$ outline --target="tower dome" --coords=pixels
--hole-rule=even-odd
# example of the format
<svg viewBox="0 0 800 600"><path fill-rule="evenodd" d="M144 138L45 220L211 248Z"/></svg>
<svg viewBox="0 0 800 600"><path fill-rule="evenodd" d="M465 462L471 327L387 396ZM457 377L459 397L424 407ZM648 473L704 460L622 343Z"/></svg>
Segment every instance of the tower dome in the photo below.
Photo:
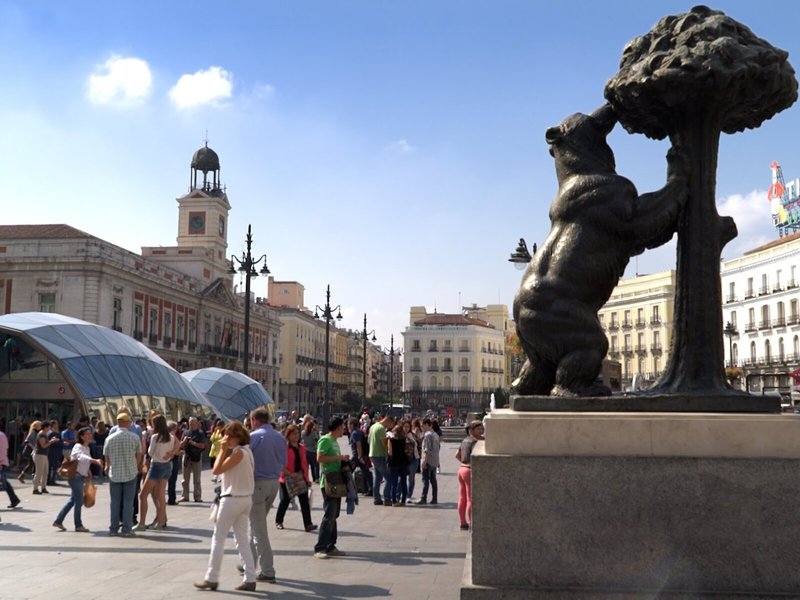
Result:
<svg viewBox="0 0 800 600"><path fill-rule="evenodd" d="M191 168L201 171L205 174L211 171L216 171L220 169L220 165L219 158L216 152L209 148L206 142L205 146L197 150L192 157Z"/></svg>

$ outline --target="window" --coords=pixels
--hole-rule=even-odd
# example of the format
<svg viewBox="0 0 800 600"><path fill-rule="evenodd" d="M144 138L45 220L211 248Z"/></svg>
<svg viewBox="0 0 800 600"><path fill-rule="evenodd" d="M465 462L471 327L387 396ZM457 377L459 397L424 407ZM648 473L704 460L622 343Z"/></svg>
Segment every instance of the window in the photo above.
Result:
<svg viewBox="0 0 800 600"><path fill-rule="evenodd" d="M617 344L618 339L617 336L611 336L611 352L618 352L618 342Z"/></svg>
<svg viewBox="0 0 800 600"><path fill-rule="evenodd" d="M143 315L144 313L142 304L134 304L134 332L141 335L143 328Z"/></svg>
<svg viewBox="0 0 800 600"><path fill-rule="evenodd" d="M730 321L731 323L734 327L735 328L737 324L737 316L736 311L731 311L730 316Z"/></svg>
<svg viewBox="0 0 800 600"><path fill-rule="evenodd" d="M639 308L637 311L637 325L640 325L645 323L645 314L644 308Z"/></svg>
<svg viewBox="0 0 800 600"><path fill-rule="evenodd" d="M112 323L112 328L117 331L121 331L122 313L122 299L118 297L113 298Z"/></svg>
<svg viewBox="0 0 800 600"><path fill-rule="evenodd" d="M732 302L735 301L735 282L730 282L729 285L729 296L728 301Z"/></svg>
<svg viewBox="0 0 800 600"><path fill-rule="evenodd" d="M420 341L416 339L412 341L412 351L418 352L419 350L420 352Z"/></svg>
<svg viewBox="0 0 800 600"><path fill-rule="evenodd" d="M630 334L626 334L624 337L624 346L623 351L628 352L632 350L631 345L631 338Z"/></svg>
<svg viewBox="0 0 800 600"><path fill-rule="evenodd" d="M163 335L164 338L171 338L172 324L172 311L166 311L165 310L163 324L164 322Z"/></svg>
<svg viewBox="0 0 800 600"><path fill-rule="evenodd" d="M176 325L176 340L178 344L182 343L184 338L184 329L185 321L183 315L178 315Z"/></svg>
<svg viewBox="0 0 800 600"><path fill-rule="evenodd" d="M612 313L611 314L611 327L615 328L618 327L618 316L616 312Z"/></svg>
<svg viewBox="0 0 800 600"><path fill-rule="evenodd" d="M151 337L157 335L158 312L156 308L151 308L149 314L149 334Z"/></svg>
<svg viewBox="0 0 800 600"><path fill-rule="evenodd" d="M779 360L783 361L785 357L785 349L784 342L783 338L779 338L779 346L778 350Z"/></svg>
<svg viewBox="0 0 800 600"><path fill-rule="evenodd" d="M755 342L751 342L750 349L750 359L752 363L756 363L756 346Z"/></svg>
<svg viewBox="0 0 800 600"><path fill-rule="evenodd" d="M644 333L640 333L638 334L637 345L637 351L646 349L645 348L645 337Z"/></svg>
<svg viewBox="0 0 800 600"><path fill-rule="evenodd" d="M747 287L746 291L745 298L752 298L754 294L753 293L753 278L751 277L747 279Z"/></svg>
<svg viewBox="0 0 800 600"><path fill-rule="evenodd" d="M768 364L771 360L771 345L769 340L765 340L765 359Z"/></svg>
<svg viewBox="0 0 800 600"><path fill-rule="evenodd" d="M661 319L660 318L660 310L658 305L654 305L651 309L651 322L655 324L660 323Z"/></svg>
<svg viewBox="0 0 800 600"><path fill-rule="evenodd" d="M190 319L188 323L188 340L187 340L189 344L196 344L196 323L194 319Z"/></svg>
<svg viewBox="0 0 800 600"><path fill-rule="evenodd" d="M39 293L38 296L39 312L53 313L56 311L55 302L56 302L55 293Z"/></svg>
<svg viewBox="0 0 800 600"><path fill-rule="evenodd" d="M443 370L446 371L452 371L451 359L449 357L444 359L444 363Z"/></svg>
<svg viewBox="0 0 800 600"><path fill-rule="evenodd" d="M602 328L603 327L604 329L605 325L605 315L602 313L598 315L599 322Z"/></svg>
<svg viewBox="0 0 800 600"><path fill-rule="evenodd" d="M429 370L433 371L437 371L438 369L437 358L431 358L430 361L429 366Z"/></svg>

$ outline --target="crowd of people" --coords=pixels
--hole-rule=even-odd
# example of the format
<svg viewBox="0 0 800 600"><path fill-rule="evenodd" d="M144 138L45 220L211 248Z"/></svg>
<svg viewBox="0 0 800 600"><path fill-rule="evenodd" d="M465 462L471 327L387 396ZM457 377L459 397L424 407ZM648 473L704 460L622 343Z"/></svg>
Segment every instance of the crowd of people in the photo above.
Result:
<svg viewBox="0 0 800 600"><path fill-rule="evenodd" d="M218 484L214 501L214 529L206 574L194 585L201 589L217 589L226 536L233 530L243 580L236 590L254 590L257 581L275 582L276 573L268 529L268 515L276 500L275 527L282 531L289 506L298 502L305 532L317 533L312 555L321 560L346 554L337 547L337 522L344 500L351 514L360 494L371 498L376 506L401 507L412 502L418 505L437 505L442 431L435 418L397 419L387 415L372 417L366 410L358 417L333 417L321 431L318 422L308 414L301 419L295 412L273 423L268 409L254 409L242 422L216 420L208 426L193 416L174 423L153 409L146 418L136 421L123 409L110 429L99 419L82 417L77 423L67 422L62 430L55 420L34 420L22 444L18 481L24 483L29 471L33 471L33 495L47 494L47 485L57 485L58 472L65 473L71 494L54 519L53 526L62 531L71 510L75 532L89 532L82 520L85 491L94 478L107 478L109 493L109 535L126 537L167 528L169 506L188 501L202 502L201 474L204 456L210 457L213 483ZM481 421L472 421L466 428L466 435L457 452L459 492L458 511L461 530L471 527L471 458L474 445L484 434ZM8 479L8 439L0 430L0 475L13 509L21 502ZM310 496L317 484L322 500L322 517L319 525L312 522ZM341 453L339 439L346 436L351 453ZM156 514L152 522L147 524L150 501ZM418 474L423 488L415 500ZM176 481L180 473L182 477L180 489Z"/></svg>

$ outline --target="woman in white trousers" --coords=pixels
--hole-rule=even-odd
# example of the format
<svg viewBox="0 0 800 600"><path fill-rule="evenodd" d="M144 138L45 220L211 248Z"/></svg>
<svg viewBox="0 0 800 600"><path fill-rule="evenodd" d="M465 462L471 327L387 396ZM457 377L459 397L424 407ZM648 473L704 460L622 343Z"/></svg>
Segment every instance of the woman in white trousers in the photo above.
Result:
<svg viewBox="0 0 800 600"><path fill-rule="evenodd" d="M249 517L254 489L254 465L253 456L249 446L249 432L237 421L232 421L224 427L220 454L215 461L212 472L216 476L222 475L221 493L212 540L207 572L204 579L194 583L195 588L217 590L221 565L224 553L225 540L229 531L233 529L235 544L244 568L244 581L234 589L242 591L254 591L256 587L255 563L248 538Z"/></svg>

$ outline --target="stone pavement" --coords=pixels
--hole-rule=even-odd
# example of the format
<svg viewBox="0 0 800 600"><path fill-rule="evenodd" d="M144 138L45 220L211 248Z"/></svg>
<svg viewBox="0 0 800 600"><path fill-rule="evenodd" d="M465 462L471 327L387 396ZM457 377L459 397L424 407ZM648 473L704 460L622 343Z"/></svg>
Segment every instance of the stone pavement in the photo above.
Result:
<svg viewBox="0 0 800 600"><path fill-rule="evenodd" d="M458 494L455 454L457 443L442 444L442 472L439 476L439 506L378 507L362 496L353 516L346 514L344 501L338 522L339 534L338 546L348 556L321 560L312 557L316 534L303 531L300 511L288 510L284 521L285 531L274 528L275 508L268 515L269 535L275 555L277 583L257 583L257 592L237 592L232 589L242 580L235 568L237 557L232 536L228 539L218 592L196 590L191 583L204 577L213 527L208 518L213 495L210 470L203 471L204 502L168 506L168 530L138 533L136 538L109 537L108 485L100 484L96 507L84 510L83 522L91 533L74 533L71 512L65 521L68 530L62 533L51 526L55 516L69 495L66 483L50 488L50 495L33 496L30 481L23 485L9 477L22 502L15 510L0 509L0 600L72 599L152 600L197 597L208 594L288 600L301 599L360 599L457 600L470 532L461 532L455 508ZM319 488L313 496L312 519L318 525L322 516ZM0 492L0 508L8 505L6 493ZM418 474L415 493L418 498L423 485ZM156 516L152 505L148 511L148 521Z"/></svg>

